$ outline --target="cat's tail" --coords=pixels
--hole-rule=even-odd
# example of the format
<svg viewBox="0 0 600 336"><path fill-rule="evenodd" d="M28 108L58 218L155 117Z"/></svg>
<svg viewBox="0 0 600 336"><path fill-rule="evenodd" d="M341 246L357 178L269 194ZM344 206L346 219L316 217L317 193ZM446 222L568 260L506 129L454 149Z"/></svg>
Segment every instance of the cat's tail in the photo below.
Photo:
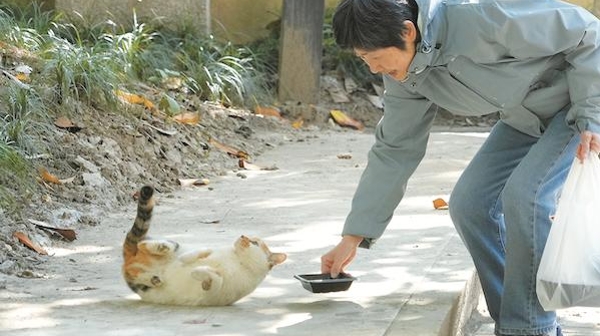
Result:
<svg viewBox="0 0 600 336"><path fill-rule="evenodd" d="M137 210L137 214L132 227L126 236L123 247L123 251L125 258L137 254L137 246L139 242L145 238L148 231L152 215L152 212L155 204L155 200L153 196L154 192L154 188L150 186L145 186L140 189Z"/></svg>

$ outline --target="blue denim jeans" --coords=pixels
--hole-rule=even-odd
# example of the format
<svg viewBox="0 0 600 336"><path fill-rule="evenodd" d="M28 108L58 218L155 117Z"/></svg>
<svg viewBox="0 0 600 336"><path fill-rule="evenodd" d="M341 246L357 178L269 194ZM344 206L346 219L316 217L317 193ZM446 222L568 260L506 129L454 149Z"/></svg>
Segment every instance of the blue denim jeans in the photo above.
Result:
<svg viewBox="0 0 600 336"><path fill-rule="evenodd" d="M540 306L536 293L536 274L551 224L550 216L554 214L558 198L579 144L579 135L567 126L564 112L556 115L540 138L533 137L520 132L500 121L493 128L489 136L457 182L449 201L450 214L456 228L471 255L479 275L489 311L495 322L496 335L552 335L556 332L557 324L555 312L547 312Z"/></svg>

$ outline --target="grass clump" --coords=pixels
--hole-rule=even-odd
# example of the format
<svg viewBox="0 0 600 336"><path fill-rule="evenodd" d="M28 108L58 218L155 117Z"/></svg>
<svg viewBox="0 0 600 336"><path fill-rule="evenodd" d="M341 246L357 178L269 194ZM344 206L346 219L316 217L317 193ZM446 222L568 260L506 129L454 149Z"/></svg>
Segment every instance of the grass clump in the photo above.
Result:
<svg viewBox="0 0 600 336"><path fill-rule="evenodd" d="M96 107L110 106L115 107L117 102L115 92L124 77L125 65L121 58L115 57L115 53L107 42L100 42L90 47L83 44L74 44L50 30L47 38L52 42L42 55L45 60L43 74L48 77L48 81L54 84L54 102L59 105L80 101L88 105Z"/></svg>
<svg viewBox="0 0 600 336"><path fill-rule="evenodd" d="M4 103L0 107L0 208L12 210L23 204L31 194L35 184L35 180L33 172L33 167L27 158L34 157L45 150L41 141L42 135L47 126L45 108L41 100L34 91L13 84L1 92L0 97Z"/></svg>

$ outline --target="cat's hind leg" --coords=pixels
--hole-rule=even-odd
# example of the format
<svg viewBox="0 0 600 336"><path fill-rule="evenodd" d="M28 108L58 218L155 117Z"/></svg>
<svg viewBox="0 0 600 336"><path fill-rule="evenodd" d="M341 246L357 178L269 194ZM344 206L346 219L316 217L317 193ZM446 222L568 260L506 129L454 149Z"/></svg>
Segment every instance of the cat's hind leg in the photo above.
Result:
<svg viewBox="0 0 600 336"><path fill-rule="evenodd" d="M204 250L197 250L186 252L180 255L178 258L183 264L186 264L191 263L198 260L199 259L203 259L209 257L212 252L212 250L208 249Z"/></svg>
<svg viewBox="0 0 600 336"><path fill-rule="evenodd" d="M191 271L191 277L202 282L202 288L206 291L215 291L220 289L223 283L223 278L219 272L213 268L208 266L198 266Z"/></svg>
<svg viewBox="0 0 600 336"><path fill-rule="evenodd" d="M138 249L147 251L150 254L158 256L169 256L175 253L179 248L179 244L176 242L168 240L144 240L138 243Z"/></svg>

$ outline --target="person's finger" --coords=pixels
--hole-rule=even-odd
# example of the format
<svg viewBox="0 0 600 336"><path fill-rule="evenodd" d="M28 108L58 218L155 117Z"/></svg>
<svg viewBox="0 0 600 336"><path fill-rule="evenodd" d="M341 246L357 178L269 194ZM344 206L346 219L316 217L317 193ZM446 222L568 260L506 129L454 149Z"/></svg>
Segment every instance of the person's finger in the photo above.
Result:
<svg viewBox="0 0 600 336"><path fill-rule="evenodd" d="M336 278L338 277L341 271L341 267L339 265L331 268L330 274L331 278L335 279Z"/></svg>
<svg viewBox="0 0 600 336"><path fill-rule="evenodd" d="M343 271L344 263L347 261L338 257L338 260L334 261L330 271L330 274L332 278L337 278L339 274Z"/></svg>
<svg viewBox="0 0 600 336"><path fill-rule="evenodd" d="M577 158L582 162L584 161L587 156L589 152L592 139L593 135L590 131L585 131L581 133L580 138L580 143L577 149Z"/></svg>
<svg viewBox="0 0 600 336"><path fill-rule="evenodd" d="M590 144L590 150L596 153L600 153L600 134L594 133L593 132Z"/></svg>
<svg viewBox="0 0 600 336"><path fill-rule="evenodd" d="M331 269L332 262L331 259L330 259L325 256L324 255L321 259L321 273L324 274L330 273Z"/></svg>

